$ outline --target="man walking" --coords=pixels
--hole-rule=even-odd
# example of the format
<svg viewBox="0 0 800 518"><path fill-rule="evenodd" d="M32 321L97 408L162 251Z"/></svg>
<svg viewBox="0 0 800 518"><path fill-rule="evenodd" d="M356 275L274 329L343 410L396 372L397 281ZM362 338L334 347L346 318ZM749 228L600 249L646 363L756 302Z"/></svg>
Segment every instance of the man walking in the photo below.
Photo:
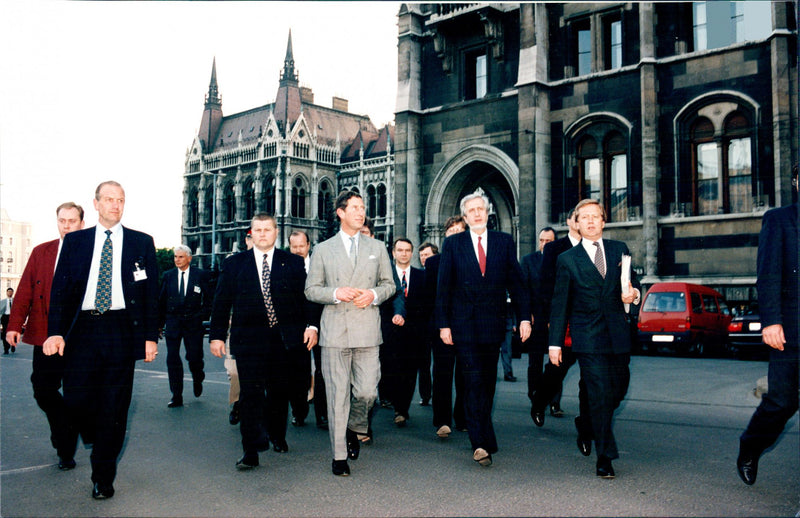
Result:
<svg viewBox="0 0 800 518"><path fill-rule="evenodd" d="M596 475L603 478L615 478L611 461L619 456L612 428L613 414L626 394L630 378L629 369L631 343L629 327L624 304L638 304L639 292L628 283L628 289L623 292L620 280L623 255L631 255L623 242L602 239L606 211L597 200L585 199L577 204L575 211L582 239L580 244L558 256L555 286L550 320L549 351L550 362L557 366L562 362L562 349L568 324L572 339L572 348L580 366L582 380L587 388L589 415L581 415L581 419L593 433L597 453Z"/></svg>
<svg viewBox="0 0 800 518"><path fill-rule="evenodd" d="M361 196L351 191L343 191L336 200L336 213L341 222L341 230L334 236L315 247L304 295L311 301L325 305L321 317L321 359L327 394L330 442L333 454L332 471L334 475L345 476L351 473L346 459L358 459L360 444L358 434L366 435L368 431L368 415L376 398L380 371L378 346L382 341L378 306L396 292L389 257L384 244L360 233L365 220L365 207Z"/></svg>
<svg viewBox="0 0 800 518"><path fill-rule="evenodd" d="M49 312L48 336L43 345L44 355L60 354L65 358L64 395L67 407L82 429L86 428L93 437L84 437L85 442L93 442L91 457L93 486L92 498L105 499L113 496L118 457L124 444L136 360L154 361L157 351L158 329L158 271L154 244L151 236L120 225L126 199L122 185L113 181L105 181L97 187L93 204L98 213L98 226L65 235L53 280Z"/></svg>
<svg viewBox="0 0 800 518"><path fill-rule="evenodd" d="M244 454L236 463L237 469L250 469L259 465L258 452L268 448L267 437L272 441L274 451L284 453L289 450L285 439L288 413L288 366L290 349L301 347L309 351L317 342L317 322L313 321L313 310L303 296L306 275L301 258L275 247L278 233L275 217L260 212L252 217L251 230L254 248L225 258L216 291L211 318L210 348L213 355L221 359L225 354L225 342L230 327L230 349L236 360L240 385L240 427Z"/></svg>
<svg viewBox="0 0 800 518"><path fill-rule="evenodd" d="M764 451L776 442L782 433L786 424L798 410L798 206L796 201L790 206L773 209L765 213L759 238L757 261L757 288L763 341L771 347L768 375L768 390L741 436L737 467L740 478L748 485L754 484L757 476L759 458ZM798 187L798 166L794 165L792 173L792 185L796 191Z"/></svg>
<svg viewBox="0 0 800 518"><path fill-rule="evenodd" d="M482 466L491 466L492 456L498 449L491 416L496 385L496 377L500 346L506 331L506 300L510 296L522 342L526 341L531 333L530 310L527 294L520 282L522 275L516 256L516 248L510 235L487 229L489 201L483 194L475 193L463 197L460 203L461 212L470 230L445 239L439 267L436 317L442 343L456 348L457 360L462 368L465 390L465 417L473 452L473 459Z"/></svg>
<svg viewBox="0 0 800 518"><path fill-rule="evenodd" d="M16 347L9 343L6 338L11 311L13 303L13 299L14 289L9 287L6 291L7 295L7 298L0 300L0 327L2 327L2 339L4 351L3 355L8 355L10 350L15 353Z"/></svg>
<svg viewBox="0 0 800 518"><path fill-rule="evenodd" d="M169 409L183 406L183 365L180 355L181 339L184 344L186 357L193 380L193 390L195 397L200 397L203 388L202 383L204 379L203 342L204 332L203 321L207 319L211 310L212 296L207 273L191 265L192 257L191 249L184 244L173 248L175 268L167 271L163 275L159 300L159 329L165 329L169 385L172 397L168 404Z"/></svg>
<svg viewBox="0 0 800 518"><path fill-rule="evenodd" d="M72 202L65 202L56 209L59 239L40 244L33 249L20 281L16 298L11 313L5 338L15 348L21 340L33 346L33 355L31 380L34 398L47 417L51 432L51 442L59 457L59 470L69 470L75 467L74 455L76 450L78 430L70 424L69 417L62 394L59 390L62 386L64 374L64 358L58 355L46 356L41 346L47 337L47 318L50 300L50 294L57 257L65 235L73 231L82 229L84 225L84 212L82 207Z"/></svg>

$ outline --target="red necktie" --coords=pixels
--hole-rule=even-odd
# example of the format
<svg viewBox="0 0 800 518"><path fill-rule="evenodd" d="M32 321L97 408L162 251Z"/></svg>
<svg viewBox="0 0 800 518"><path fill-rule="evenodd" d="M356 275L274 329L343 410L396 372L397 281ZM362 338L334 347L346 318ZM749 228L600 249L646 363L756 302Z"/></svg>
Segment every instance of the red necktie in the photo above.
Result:
<svg viewBox="0 0 800 518"><path fill-rule="evenodd" d="M485 276L486 266L486 257L484 249L481 242L482 237L480 235L478 238L478 257L481 274Z"/></svg>

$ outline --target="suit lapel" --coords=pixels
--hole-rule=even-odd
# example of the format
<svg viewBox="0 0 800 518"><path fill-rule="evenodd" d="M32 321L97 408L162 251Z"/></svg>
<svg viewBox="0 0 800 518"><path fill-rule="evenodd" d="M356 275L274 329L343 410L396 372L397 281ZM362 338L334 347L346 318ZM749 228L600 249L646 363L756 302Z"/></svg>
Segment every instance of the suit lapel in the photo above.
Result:
<svg viewBox="0 0 800 518"><path fill-rule="evenodd" d="M576 264L593 283L598 284L602 284L606 281L600 274L594 263L590 258L583 245L580 242L576 247L575 253L577 253ZM608 278L607 274L606 278Z"/></svg>
<svg viewBox="0 0 800 518"><path fill-rule="evenodd" d="M477 277L481 277L480 268L469 230L461 233L464 237L460 239L460 244L462 251L462 257L466 257L470 270L476 273Z"/></svg>

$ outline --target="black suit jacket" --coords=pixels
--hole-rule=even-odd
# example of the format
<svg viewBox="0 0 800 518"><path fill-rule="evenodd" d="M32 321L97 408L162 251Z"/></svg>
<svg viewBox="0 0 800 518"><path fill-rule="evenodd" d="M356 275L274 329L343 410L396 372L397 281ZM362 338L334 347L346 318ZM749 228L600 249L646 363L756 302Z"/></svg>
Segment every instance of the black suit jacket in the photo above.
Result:
<svg viewBox="0 0 800 518"><path fill-rule="evenodd" d="M166 323L166 334L179 332L181 325L185 325L187 330L202 330L202 322L210 316L213 299L207 272L190 265L185 295L182 301L179 292L179 270L176 268L166 271L162 277L161 288L159 298L159 327L163 328Z"/></svg>
<svg viewBox="0 0 800 518"><path fill-rule="evenodd" d="M796 202L790 206L769 210L763 217L757 257L757 286L760 316L762 327L781 323L783 327L788 347L798 347L798 206Z"/></svg>
<svg viewBox="0 0 800 518"><path fill-rule="evenodd" d="M543 252L540 277L541 278L540 289L544 306L541 311L545 317L549 322L551 303L554 289L556 273L556 264L558 256L574 247L568 235L545 245Z"/></svg>
<svg viewBox="0 0 800 518"><path fill-rule="evenodd" d="M145 341L158 341L158 271L153 238L147 234L123 227L123 242L121 264L122 283L127 315L130 322L130 339L125 341L126 350L120 352L122 357L142 360L145 356ZM53 280L48 321L48 336L60 335L64 337L67 348L81 346L70 342L70 334L80 312L87 285L94 247L96 227L91 228L70 233L65 236ZM146 278L135 279L133 274L136 269L144 270Z"/></svg>
<svg viewBox="0 0 800 518"><path fill-rule="evenodd" d="M226 340L230 322L230 352L237 357L249 354L262 354L266 352L265 332L269 329L267 313L261 289L261 283L253 251L249 250L227 257L223 263L215 295L211 317L210 340ZM270 273L271 296L278 321L278 329L285 348L304 347L303 336L308 325L319 327L319 316L312 303L306 300L304 293L306 274L302 257L275 248Z"/></svg>
<svg viewBox="0 0 800 518"><path fill-rule="evenodd" d="M511 235L489 230L486 254L486 274L482 276L469 231L449 236L444 243L439 267L436 303L436 319L438 328L450 328L454 343L501 343L506 334L507 298L510 294L514 311L518 321L529 320L531 314L527 292L521 286L522 273L516 257L516 249Z"/></svg>
<svg viewBox="0 0 800 518"><path fill-rule="evenodd" d="M546 306L549 306L544 299L541 284L542 281L541 274L543 256L542 252L538 251L523 257L520 263L522 274L523 285L528 291L528 296L535 321L545 318L543 312Z"/></svg>
<svg viewBox="0 0 800 518"><path fill-rule="evenodd" d="M556 278L550 318L549 345L561 347L564 343L566 328L569 323L573 352L578 353L609 353L618 354L629 353L631 348L631 336L628 318L621 300L621 262L623 254L631 255L623 242L603 239L606 264L606 277L602 277L584 248L580 244L558 256ZM638 282L631 271L633 285L638 288Z"/></svg>

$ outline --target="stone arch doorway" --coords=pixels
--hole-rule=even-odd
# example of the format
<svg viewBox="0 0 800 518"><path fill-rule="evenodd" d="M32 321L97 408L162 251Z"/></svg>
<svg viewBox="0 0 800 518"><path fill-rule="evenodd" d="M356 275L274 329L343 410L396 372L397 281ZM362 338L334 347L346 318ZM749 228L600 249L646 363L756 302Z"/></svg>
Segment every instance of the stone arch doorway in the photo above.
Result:
<svg viewBox="0 0 800 518"><path fill-rule="evenodd" d="M447 162L437 175L432 185L426 205L425 220L425 233L429 238L441 243L444 237L442 226L447 218L460 213L459 202L467 194L480 190L489 198L490 204L489 228L509 233L518 241L519 173L518 167L510 157L495 147L486 145L474 145L463 149Z"/></svg>

